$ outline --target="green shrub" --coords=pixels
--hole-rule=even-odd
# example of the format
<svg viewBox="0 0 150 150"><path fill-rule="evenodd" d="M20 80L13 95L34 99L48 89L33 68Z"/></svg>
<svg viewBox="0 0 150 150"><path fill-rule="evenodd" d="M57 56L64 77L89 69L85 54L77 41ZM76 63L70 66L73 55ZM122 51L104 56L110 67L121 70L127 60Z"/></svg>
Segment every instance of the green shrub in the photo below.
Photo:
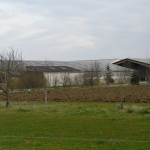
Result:
<svg viewBox="0 0 150 150"><path fill-rule="evenodd" d="M135 111L133 109L129 109L128 108L127 113L133 113Z"/></svg>
<svg viewBox="0 0 150 150"><path fill-rule="evenodd" d="M138 112L141 114L150 114L150 108L146 108L148 109L143 109Z"/></svg>
<svg viewBox="0 0 150 150"><path fill-rule="evenodd" d="M105 76L105 80L106 84L109 84L114 83L113 74L111 69L109 65L106 66Z"/></svg>
<svg viewBox="0 0 150 150"><path fill-rule="evenodd" d="M19 112L30 112L30 110L28 109L20 108L16 111Z"/></svg>

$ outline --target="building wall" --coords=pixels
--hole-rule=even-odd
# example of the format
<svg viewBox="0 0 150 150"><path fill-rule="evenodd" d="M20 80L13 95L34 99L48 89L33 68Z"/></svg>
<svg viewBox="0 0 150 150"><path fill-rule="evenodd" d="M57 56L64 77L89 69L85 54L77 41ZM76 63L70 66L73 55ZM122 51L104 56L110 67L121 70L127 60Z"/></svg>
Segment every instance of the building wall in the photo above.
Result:
<svg viewBox="0 0 150 150"><path fill-rule="evenodd" d="M76 85L80 85L84 84L85 79L83 75L85 73L44 73L44 75L47 81L47 85L48 87L59 86ZM123 71L119 72L113 72L113 78L115 83L129 83L130 81L130 79L131 71L127 72L122 72ZM104 76L102 75L99 80L100 84L104 84L105 82Z"/></svg>
<svg viewBox="0 0 150 150"><path fill-rule="evenodd" d="M47 81L48 81L47 84L48 87L56 86L60 86L73 85L81 84L82 82L80 79L80 75L81 77L83 73L69 73L65 72L63 73L44 73L44 75Z"/></svg>

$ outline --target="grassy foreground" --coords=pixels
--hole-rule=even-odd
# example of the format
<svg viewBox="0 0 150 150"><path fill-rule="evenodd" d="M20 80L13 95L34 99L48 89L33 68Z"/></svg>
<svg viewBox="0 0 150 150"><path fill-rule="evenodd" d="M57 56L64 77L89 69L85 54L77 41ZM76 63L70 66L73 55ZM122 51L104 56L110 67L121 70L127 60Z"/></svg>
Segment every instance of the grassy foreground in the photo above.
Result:
<svg viewBox="0 0 150 150"><path fill-rule="evenodd" d="M117 103L83 102L51 102L46 106L40 102L23 102L13 103L9 108L5 108L3 103L0 101L0 150L44 150L80 150L78 149L85 150L97 150L101 149L106 150L150 150L150 103L125 103L124 110L117 110Z"/></svg>

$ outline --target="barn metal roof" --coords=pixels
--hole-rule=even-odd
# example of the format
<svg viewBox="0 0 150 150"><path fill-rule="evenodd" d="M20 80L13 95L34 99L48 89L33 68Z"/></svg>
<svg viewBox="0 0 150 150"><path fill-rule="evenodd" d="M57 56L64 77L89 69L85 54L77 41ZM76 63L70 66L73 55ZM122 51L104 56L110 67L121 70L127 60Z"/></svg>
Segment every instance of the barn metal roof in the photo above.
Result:
<svg viewBox="0 0 150 150"><path fill-rule="evenodd" d="M101 69L104 70L109 63L110 68L113 70L123 69L121 68L123 67L119 67L117 66L112 64L112 61L116 60L114 59L101 59L99 60L85 60L69 61L24 61L24 65L25 67L28 66L64 66L71 67L78 70L85 71L89 70L94 64L96 61L99 64Z"/></svg>
<svg viewBox="0 0 150 150"><path fill-rule="evenodd" d="M26 66L27 71L31 71L46 72L80 72L80 70L70 67L66 66Z"/></svg>
<svg viewBox="0 0 150 150"><path fill-rule="evenodd" d="M135 59L125 58L127 59L118 60L114 62L113 63L113 64L118 65L124 67L130 68L131 69L135 69L139 67L141 67L150 68L150 64L148 60L147 62L145 61L140 60L142 61L137 60L139 59Z"/></svg>
<svg viewBox="0 0 150 150"><path fill-rule="evenodd" d="M57 66L64 66L73 68L78 70L85 71L89 69L93 65L94 65L95 62L99 63L101 69L104 70L105 70L106 66L109 65L112 70L115 71L123 71L124 69L124 67L123 66L119 66L114 63L122 60L116 59L100 59L98 60L85 60L69 61L31 61L33 60L29 61L24 61L24 65L25 67L28 66L54 66L52 67ZM135 59L135 58L131 60L139 61L145 63L149 62L148 61L147 59L141 59L139 58Z"/></svg>

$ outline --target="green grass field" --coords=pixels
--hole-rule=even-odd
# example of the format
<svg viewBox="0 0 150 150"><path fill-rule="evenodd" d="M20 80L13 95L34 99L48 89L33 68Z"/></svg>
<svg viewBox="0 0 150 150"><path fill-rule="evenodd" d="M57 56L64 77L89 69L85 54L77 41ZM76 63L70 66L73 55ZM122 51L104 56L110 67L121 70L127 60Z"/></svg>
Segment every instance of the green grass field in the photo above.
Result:
<svg viewBox="0 0 150 150"><path fill-rule="evenodd" d="M13 102L9 108L5 108L3 102L0 102L0 150L80 150L101 150L150 150L150 103L124 103L124 110L117 110L117 103L85 102L50 102L47 106L40 102Z"/></svg>

